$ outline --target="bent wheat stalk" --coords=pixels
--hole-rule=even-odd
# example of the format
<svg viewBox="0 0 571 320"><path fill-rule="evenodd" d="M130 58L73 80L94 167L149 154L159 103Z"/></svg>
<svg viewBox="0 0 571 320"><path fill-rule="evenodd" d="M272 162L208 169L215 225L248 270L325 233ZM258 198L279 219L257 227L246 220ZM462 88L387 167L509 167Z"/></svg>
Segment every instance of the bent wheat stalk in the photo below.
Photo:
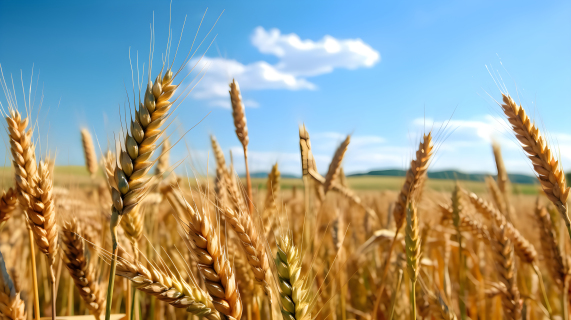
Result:
<svg viewBox="0 0 571 320"><path fill-rule="evenodd" d="M138 290L154 296L159 300L167 303L177 308L183 308L190 313L209 320L219 320L222 319L214 307L212 299L197 284L193 277L192 283L188 283L179 275L175 275L162 264L156 267L151 264L148 269L138 261L133 259L126 254L119 254L122 256L117 259L117 275L129 279Z"/></svg>
<svg viewBox="0 0 571 320"><path fill-rule="evenodd" d="M501 106L514 132L515 136L519 141L523 149L532 163L540 183L546 195L549 199L555 205L566 224L571 239L571 221L568 214L568 208L567 201L571 187L567 187L565 175L559 163L554 157L554 153L551 149L535 124L533 124L521 105L517 105L513 99L508 95L502 94L503 102Z"/></svg>

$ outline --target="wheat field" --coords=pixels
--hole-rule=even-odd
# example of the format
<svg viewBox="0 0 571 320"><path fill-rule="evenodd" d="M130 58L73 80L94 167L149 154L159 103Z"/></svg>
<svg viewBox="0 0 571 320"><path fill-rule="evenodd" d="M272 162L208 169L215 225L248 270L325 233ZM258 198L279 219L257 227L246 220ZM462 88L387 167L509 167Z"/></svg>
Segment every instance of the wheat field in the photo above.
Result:
<svg viewBox="0 0 571 320"><path fill-rule="evenodd" d="M1 105L12 164L0 169L0 179L3 191L0 203L0 319L162 319L299 320L322 319L346 320L447 319L569 319L569 279L571 224L568 213L569 188L556 152L524 110L507 92L497 92L494 98L536 174L537 185L511 184L499 145L492 146L498 172L483 182L428 179L427 174L444 133L423 131L404 177L344 176L344 155L351 146L351 135L340 143L324 176L318 172L311 144L310 127L299 126L300 178L281 178L279 163L268 169L268 178L249 177L249 138L246 111L237 78L227 84L235 133L245 156L228 159L214 136L201 137L211 143L211 154L216 164L213 175L186 177L172 171L183 159L172 159L170 149L178 143L165 133L192 86L185 82L190 58L182 56L171 60L156 58L144 72L144 82L138 83L122 127L114 132L115 140L101 153L87 127L76 133L82 143L86 166L56 166L36 136L40 122L3 73L1 83L6 103ZM233 165L244 161L245 177L239 177ZM192 69L197 80L206 71Z"/></svg>

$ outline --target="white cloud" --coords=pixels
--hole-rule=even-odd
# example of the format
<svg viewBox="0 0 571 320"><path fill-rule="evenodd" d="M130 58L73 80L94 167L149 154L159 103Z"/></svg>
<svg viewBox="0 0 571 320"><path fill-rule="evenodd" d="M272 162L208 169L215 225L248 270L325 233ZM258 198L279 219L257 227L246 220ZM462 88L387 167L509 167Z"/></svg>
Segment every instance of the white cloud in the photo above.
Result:
<svg viewBox="0 0 571 320"><path fill-rule="evenodd" d="M295 34L284 35L277 29L266 30L262 27L256 27L251 39L252 43L260 52L274 55L279 58L277 64L271 64L265 61L258 61L246 64L230 59L204 57L200 60L194 59L189 63L189 67L194 67L198 62L198 68L208 64L208 70L198 85L194 88L192 96L197 99L209 99L212 106L229 107L228 92L228 85L233 77L237 80L244 91L253 90L282 89L291 90L314 90L318 87L305 78L329 73L338 68L353 70L359 68L370 68L380 61L380 54L360 39L351 39L339 40L327 35L318 41L302 40ZM251 100L249 105L245 103L245 107L255 107Z"/></svg>
<svg viewBox="0 0 571 320"><path fill-rule="evenodd" d="M274 28L268 31L261 27L257 27L254 31L252 38L252 44L258 48L260 52L270 54L277 56L281 60L276 64L276 68L293 75L309 77L332 72L335 68L354 69L362 67L371 67L380 61L380 54L360 39L352 39L340 40L328 35L317 41L307 40L303 40L297 35L293 33L289 34L281 34L280 30Z"/></svg>

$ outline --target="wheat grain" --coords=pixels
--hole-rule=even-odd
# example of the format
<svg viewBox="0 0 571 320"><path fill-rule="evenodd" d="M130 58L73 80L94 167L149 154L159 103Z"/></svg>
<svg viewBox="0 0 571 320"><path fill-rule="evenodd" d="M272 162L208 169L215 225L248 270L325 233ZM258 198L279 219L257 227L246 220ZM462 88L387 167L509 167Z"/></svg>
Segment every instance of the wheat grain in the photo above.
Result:
<svg viewBox="0 0 571 320"><path fill-rule="evenodd" d="M92 138L90 132L85 128L81 130L81 134L82 142L85 158L86 167L90 173L92 178L97 174L98 168L97 156L95 150Z"/></svg>
<svg viewBox="0 0 571 320"><path fill-rule="evenodd" d="M509 178L503 159L500 146L497 142L492 143L493 152L497 169L497 184L499 189L502 194L505 205L510 222L515 219L510 197L511 191L511 184Z"/></svg>
<svg viewBox="0 0 571 320"><path fill-rule="evenodd" d="M95 318L99 320L103 314L105 309L105 302L103 293L98 282L96 282L96 275L93 264L88 262L82 237L79 235L82 233L79 224L74 218L63 224L61 237L62 243L62 259L80 294L90 312Z"/></svg>

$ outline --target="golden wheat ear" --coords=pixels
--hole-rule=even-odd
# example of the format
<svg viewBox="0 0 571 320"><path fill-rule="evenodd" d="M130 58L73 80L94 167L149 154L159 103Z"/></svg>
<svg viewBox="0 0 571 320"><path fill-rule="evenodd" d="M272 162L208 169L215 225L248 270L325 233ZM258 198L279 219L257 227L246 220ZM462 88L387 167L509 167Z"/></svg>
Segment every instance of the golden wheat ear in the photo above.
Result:
<svg viewBox="0 0 571 320"><path fill-rule="evenodd" d="M220 320L222 318L216 309L212 299L198 284L192 276L190 283L185 280L178 273L178 275L168 269L162 260L157 263L149 261L147 268L141 262L125 252L120 246L117 255L116 269L117 275L130 280L134 287L138 290L147 294L155 297L159 300L169 304L176 308L186 309L187 312L204 318L210 320ZM101 249L101 256L106 260L112 259L112 253Z"/></svg>
<svg viewBox="0 0 571 320"><path fill-rule="evenodd" d="M20 292L17 291L11 278L8 273L2 253L0 251L0 317L4 319L19 320L23 320L27 319L26 312L26 307L23 300L20 297Z"/></svg>
<svg viewBox="0 0 571 320"><path fill-rule="evenodd" d="M193 208L184 198L180 189L175 189L171 186L171 190L166 194L167 199L171 205L181 226L184 230L184 240L196 261L200 265L198 269L205 282L206 289L211 297L215 308L222 314L230 319L240 319L242 313L243 307L236 283L233 266L231 265L226 251L217 230L215 223L211 220L210 213L202 208Z"/></svg>
<svg viewBox="0 0 571 320"><path fill-rule="evenodd" d="M74 218L63 223L61 236L62 248L62 259L81 296L90 312L95 318L100 320L105 311L105 302L102 288L97 280L96 273L93 265L87 258L83 239L80 235L81 231L79 224Z"/></svg>
<svg viewBox="0 0 571 320"><path fill-rule="evenodd" d="M85 163L88 170L92 178L94 178L98 170L98 165L97 156L91 135L88 130L84 128L85 129L81 129L81 134L82 144L84 152L85 158Z"/></svg>
<svg viewBox="0 0 571 320"><path fill-rule="evenodd" d="M554 156L555 154L548 145L546 140L537 127L530 119L522 106L517 104L509 95L502 94L503 102L501 106L514 132L515 136L520 143L525 153L531 161L544 192L549 199L557 208L565 222L571 238L571 221L568 214L567 198L569 197L570 187L567 187L565 175L558 160Z"/></svg>

